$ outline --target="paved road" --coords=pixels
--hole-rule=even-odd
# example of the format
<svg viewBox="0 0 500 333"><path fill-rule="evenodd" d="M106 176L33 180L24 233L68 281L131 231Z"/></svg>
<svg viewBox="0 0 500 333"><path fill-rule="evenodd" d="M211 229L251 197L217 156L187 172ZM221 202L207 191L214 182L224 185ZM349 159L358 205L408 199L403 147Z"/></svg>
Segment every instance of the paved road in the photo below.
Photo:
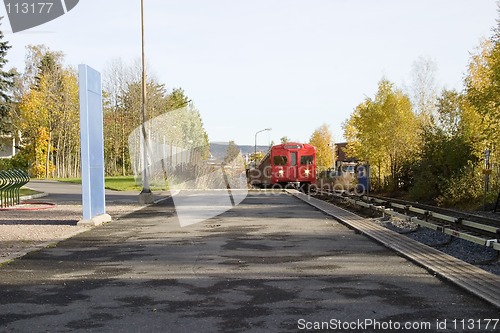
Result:
<svg viewBox="0 0 500 333"><path fill-rule="evenodd" d="M139 210L121 219L83 233L58 245L24 257L0 268L0 331L27 332L40 331L151 332L303 332L317 321L338 325L338 320L351 323L360 330L330 330L341 332L388 332L392 330L363 325L364 320L375 320L381 325L430 323L430 329L420 329L413 332L458 332L451 320L474 319L483 325L481 330L466 330L484 332L485 318L499 318L498 312L487 304L440 280L363 236L355 233L297 199L286 194L270 195L251 193L239 206L215 218L184 228L180 228L171 199ZM447 330L436 330L436 320L442 323L446 320ZM359 319L362 327L356 326Z"/></svg>
<svg viewBox="0 0 500 333"><path fill-rule="evenodd" d="M48 193L48 196L43 198L43 201L48 201L55 202L59 204L70 203L82 203L81 184L77 184L47 180L31 180L26 186L37 191ZM106 197L106 203L137 203L138 201L139 191L116 191L105 189Z"/></svg>

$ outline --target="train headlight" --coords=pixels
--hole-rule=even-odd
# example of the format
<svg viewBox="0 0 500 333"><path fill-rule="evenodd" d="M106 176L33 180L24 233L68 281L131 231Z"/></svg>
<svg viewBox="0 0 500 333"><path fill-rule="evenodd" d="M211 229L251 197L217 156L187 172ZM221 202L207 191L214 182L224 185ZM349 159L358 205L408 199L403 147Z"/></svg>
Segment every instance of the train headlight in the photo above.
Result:
<svg viewBox="0 0 500 333"><path fill-rule="evenodd" d="M281 168L278 172L279 177L283 177L284 173L284 172Z"/></svg>
<svg viewBox="0 0 500 333"><path fill-rule="evenodd" d="M310 171L311 170L307 169L305 171L305 176L308 177L309 177L310 173Z"/></svg>

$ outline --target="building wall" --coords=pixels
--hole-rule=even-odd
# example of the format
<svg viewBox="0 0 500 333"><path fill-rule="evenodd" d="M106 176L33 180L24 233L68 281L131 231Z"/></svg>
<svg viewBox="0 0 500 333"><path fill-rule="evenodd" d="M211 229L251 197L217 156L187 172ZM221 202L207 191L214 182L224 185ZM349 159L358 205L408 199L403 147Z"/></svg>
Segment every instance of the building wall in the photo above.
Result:
<svg viewBox="0 0 500 333"><path fill-rule="evenodd" d="M13 157L16 153L15 144L15 139L10 136L3 136L1 137L0 138L0 158L9 158Z"/></svg>

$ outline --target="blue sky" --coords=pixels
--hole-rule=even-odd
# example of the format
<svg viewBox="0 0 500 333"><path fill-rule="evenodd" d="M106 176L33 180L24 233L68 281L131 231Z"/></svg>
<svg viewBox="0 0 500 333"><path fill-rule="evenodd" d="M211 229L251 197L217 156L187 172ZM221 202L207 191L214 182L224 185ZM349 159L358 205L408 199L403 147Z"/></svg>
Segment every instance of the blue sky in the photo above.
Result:
<svg viewBox="0 0 500 333"><path fill-rule="evenodd" d="M437 65L436 81L440 87L461 89L469 58L482 38L490 36L498 15L495 0L235 0L145 0L146 56L150 71L169 88L182 87L199 110L211 141L234 141L238 144L254 144L254 133L269 126L273 131L259 134L258 144L267 144L284 136L299 141L308 141L313 131L324 123L328 124L336 141L342 141L341 125L364 98L375 95L378 81L384 76L399 86L410 83L412 64L421 56L431 58ZM3 19L2 29L12 48L8 53L9 66L23 68L26 44L42 44L65 53L66 64L74 67L83 62L102 72L115 57L131 64L141 56L140 0L80 0L79 4L64 16L25 32L11 33L7 17ZM0 15L6 16L2 5Z"/></svg>

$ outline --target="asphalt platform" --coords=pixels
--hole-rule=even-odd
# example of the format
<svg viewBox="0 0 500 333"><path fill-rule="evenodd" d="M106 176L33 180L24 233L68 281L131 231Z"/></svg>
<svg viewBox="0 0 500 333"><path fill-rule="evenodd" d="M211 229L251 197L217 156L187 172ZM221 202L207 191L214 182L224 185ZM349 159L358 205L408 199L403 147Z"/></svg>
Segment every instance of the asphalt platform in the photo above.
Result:
<svg viewBox="0 0 500 333"><path fill-rule="evenodd" d="M0 332L313 332L500 332L500 322L494 329L492 320L500 318L498 310L464 291L438 278L366 237L357 233L291 195L251 192L241 204L226 212L201 223L181 228L171 198L136 211L110 223L92 229L51 247L27 255L0 267Z"/></svg>

